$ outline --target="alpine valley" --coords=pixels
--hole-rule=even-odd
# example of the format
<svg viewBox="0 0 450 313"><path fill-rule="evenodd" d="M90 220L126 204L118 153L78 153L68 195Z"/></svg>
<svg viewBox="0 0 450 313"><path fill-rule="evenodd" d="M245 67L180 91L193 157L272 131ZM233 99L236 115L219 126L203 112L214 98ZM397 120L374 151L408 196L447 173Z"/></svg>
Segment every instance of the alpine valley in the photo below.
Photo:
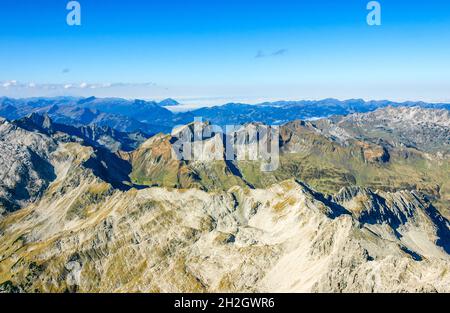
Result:
<svg viewBox="0 0 450 313"><path fill-rule="evenodd" d="M334 100L263 103L257 105L231 104L175 114L166 108L179 104L170 98L161 102L135 100L84 98L16 99L0 98L0 247L0 292L450 292L450 113L448 104L396 103L386 101ZM173 158L175 125L186 125L178 129L208 126L209 122L216 125L241 124L243 130L263 124L279 125L279 167L273 172L261 172L261 161L240 160L230 161L225 158L220 132L201 137L204 149L220 156L214 159L178 160ZM202 122L193 122L194 117L202 117Z"/></svg>

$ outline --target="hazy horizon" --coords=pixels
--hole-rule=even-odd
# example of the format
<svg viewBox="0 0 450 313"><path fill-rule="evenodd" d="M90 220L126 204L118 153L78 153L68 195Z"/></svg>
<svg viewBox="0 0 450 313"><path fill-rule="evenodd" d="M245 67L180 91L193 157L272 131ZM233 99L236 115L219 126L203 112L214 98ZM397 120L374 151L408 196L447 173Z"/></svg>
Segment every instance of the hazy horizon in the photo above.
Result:
<svg viewBox="0 0 450 313"><path fill-rule="evenodd" d="M337 100L342 102L352 100L362 100L366 102L375 101L387 101L396 103L419 102L434 104L450 103L450 101L434 101L412 100L409 99L398 101L390 99L375 99L353 98L341 98L329 97L313 99L309 98L300 98L296 99L292 98L281 98L259 99L248 99L233 97L235 98L207 98L209 97L201 98L176 98L172 97L162 98L144 98L122 97L98 97L93 95L87 96L66 95L58 96L50 96L12 97L0 95L0 98L3 97L15 99L28 99L39 98L50 99L64 97L84 98L95 97L101 99L112 99L139 100L159 102L168 99L172 99L178 102L179 104L175 106L165 106L166 109L175 112L181 112L203 108L226 105L231 103L251 105L255 105L273 102L290 102L313 101L321 101L329 99Z"/></svg>

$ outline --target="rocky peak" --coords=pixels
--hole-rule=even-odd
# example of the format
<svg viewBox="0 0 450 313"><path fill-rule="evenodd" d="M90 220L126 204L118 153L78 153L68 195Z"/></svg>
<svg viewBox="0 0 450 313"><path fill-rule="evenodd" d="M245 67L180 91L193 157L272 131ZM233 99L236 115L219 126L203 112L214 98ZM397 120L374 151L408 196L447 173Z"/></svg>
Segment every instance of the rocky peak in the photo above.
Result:
<svg viewBox="0 0 450 313"><path fill-rule="evenodd" d="M38 131L46 133L50 133L54 131L53 126L54 126L52 121L48 115L46 114L31 113L30 115L21 119L14 121L15 124L24 129L31 131Z"/></svg>

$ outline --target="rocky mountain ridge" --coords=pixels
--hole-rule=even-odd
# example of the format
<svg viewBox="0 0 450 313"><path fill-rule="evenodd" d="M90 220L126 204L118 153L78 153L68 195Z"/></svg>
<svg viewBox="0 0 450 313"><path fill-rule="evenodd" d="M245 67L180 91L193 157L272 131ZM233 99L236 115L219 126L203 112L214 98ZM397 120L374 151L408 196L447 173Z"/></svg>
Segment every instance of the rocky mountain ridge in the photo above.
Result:
<svg viewBox="0 0 450 313"><path fill-rule="evenodd" d="M112 152L75 136L68 141L61 129L54 131L55 124L48 117L33 115L24 120L12 122L2 120L0 124L0 152L4 157L0 169L3 180L0 190L2 216L0 222L0 292L346 292L450 292L450 224L445 212L449 168L444 154L421 147L421 141L415 141L419 147L401 147L354 136L344 123L329 120L290 123L280 128L280 169L272 173L262 173L257 160L228 163L224 160L174 161L171 157L174 135L160 134L149 139L132 152ZM417 124L435 128L445 137L446 121L430 111L427 124L419 120ZM351 137L336 138L330 135L335 123ZM378 147L386 148L389 159L378 156ZM215 143L218 135L212 132L204 141ZM387 131L393 141L403 137ZM445 141L435 141L434 146L445 147ZM364 120L364 115L346 119ZM388 115L385 124L393 125ZM215 144L206 144L206 149L212 149Z"/></svg>
<svg viewBox="0 0 450 313"><path fill-rule="evenodd" d="M450 111L446 110L434 110L417 107L408 108L404 107L396 108L392 107L388 107L364 114L354 114L343 117L335 117L331 118L326 121L320 121L318 124L321 131L338 139L344 141L348 138L359 138L376 143L382 143L394 147L408 147L427 152L440 152L446 154L450 154Z"/></svg>
<svg viewBox="0 0 450 313"><path fill-rule="evenodd" d="M87 144L96 147L106 148L112 152L125 151L131 151L136 149L141 144L151 136L141 132L126 133L118 131L107 126L99 126L95 124L91 126L83 126L77 127L53 122L53 121L47 114L41 115L37 113L33 113L28 116L12 122L22 128L31 131L37 131L52 136L59 134L62 136L69 136L73 138L72 140L82 140ZM70 138L65 139L70 141Z"/></svg>
<svg viewBox="0 0 450 313"><path fill-rule="evenodd" d="M234 187L227 192L209 193L196 190L172 190L153 188L123 192L113 191L96 178L84 174L76 186L59 180L42 201L0 222L2 241L0 245L0 289L4 291L141 292L226 292L230 291L251 292L259 291L354 292L391 292L395 291L448 292L450 281L448 274L449 256L438 241L439 236L448 236L448 220L441 219L447 225L446 232L441 235L427 203L420 200L402 207L386 206L408 217L399 225L373 223L365 220L362 213L378 207L358 208L349 203L333 203L295 181L286 181L263 190ZM415 196L407 192L401 194L384 194L378 196L386 203L400 201ZM385 216L379 210L377 216Z"/></svg>

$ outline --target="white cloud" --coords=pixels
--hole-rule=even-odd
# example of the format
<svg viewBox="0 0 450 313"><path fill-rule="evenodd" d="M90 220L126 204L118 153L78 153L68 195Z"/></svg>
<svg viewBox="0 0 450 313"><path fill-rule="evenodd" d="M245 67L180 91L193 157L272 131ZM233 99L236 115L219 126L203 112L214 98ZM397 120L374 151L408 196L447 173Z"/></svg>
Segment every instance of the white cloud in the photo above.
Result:
<svg viewBox="0 0 450 313"><path fill-rule="evenodd" d="M148 95L156 95L164 88L152 82L146 83L101 82L97 83L81 82L47 83L24 82L13 80L0 81L0 96L14 97L18 98L23 97L44 97L67 96L87 96L110 97L121 97L126 98L131 97L140 98L144 98ZM164 93L163 98L171 96Z"/></svg>
<svg viewBox="0 0 450 313"><path fill-rule="evenodd" d="M13 87L17 86L17 81L15 80L11 80L9 81L2 82L4 83L2 85L4 88Z"/></svg>
<svg viewBox="0 0 450 313"><path fill-rule="evenodd" d="M276 50L267 54L264 51L260 50L259 50L255 56L255 58L256 58L275 57L284 55L289 51L286 49L278 49L280 50Z"/></svg>

